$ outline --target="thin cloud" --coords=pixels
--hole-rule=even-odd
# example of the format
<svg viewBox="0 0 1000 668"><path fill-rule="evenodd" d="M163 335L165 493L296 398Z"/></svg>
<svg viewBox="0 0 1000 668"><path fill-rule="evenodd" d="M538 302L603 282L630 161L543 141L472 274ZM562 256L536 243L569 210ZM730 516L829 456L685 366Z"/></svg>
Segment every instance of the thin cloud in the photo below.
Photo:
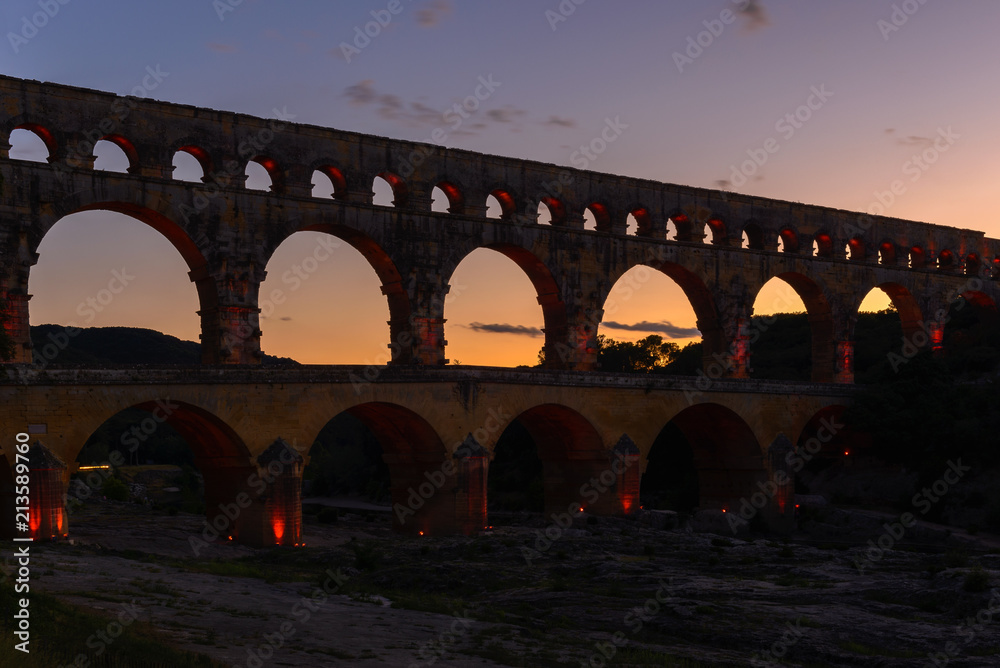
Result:
<svg viewBox="0 0 1000 668"><path fill-rule="evenodd" d="M934 142L934 138L912 135L896 139L897 144L910 147L916 147L923 148L932 146Z"/></svg>
<svg viewBox="0 0 1000 668"><path fill-rule="evenodd" d="M375 113L382 118L410 127L430 126L435 124L440 125L444 122L441 113L420 102L406 102L397 95L381 93L375 89L374 80L368 79L348 87L344 91L344 96L348 99L350 104L357 106L374 106Z"/></svg>
<svg viewBox="0 0 1000 668"><path fill-rule="evenodd" d="M893 139L895 144L908 147L924 148L933 146L935 138L916 135L900 136L896 136L896 128L886 128L883 133Z"/></svg>
<svg viewBox="0 0 1000 668"><path fill-rule="evenodd" d="M542 331L536 327L529 327L521 325L504 324L500 323L487 324L476 322L463 326L474 331L489 333L498 333L522 335L536 337L542 335Z"/></svg>
<svg viewBox="0 0 1000 668"><path fill-rule="evenodd" d="M378 95L374 89L374 80L368 79L348 87L344 90L344 94L349 100L351 104L358 105L363 105L371 103L377 99Z"/></svg>
<svg viewBox="0 0 1000 668"><path fill-rule="evenodd" d="M209 49L215 52L220 53L234 53L238 51L237 46L230 44L210 42L207 45Z"/></svg>
<svg viewBox="0 0 1000 668"><path fill-rule="evenodd" d="M433 27L437 25L446 17L452 13L452 6L450 0L433 0L418 8L415 15L417 24L422 27Z"/></svg>
<svg viewBox="0 0 1000 668"><path fill-rule="evenodd" d="M743 28L747 31L755 31L762 28L768 27L770 23L767 13L760 0L744 0L745 5L737 9L737 13L743 17Z"/></svg>
<svg viewBox="0 0 1000 668"><path fill-rule="evenodd" d="M448 127L455 104L462 105L462 100L453 101L450 105L434 108L423 102L406 100L395 94L381 92L373 79L365 79L344 89L343 95L352 106L369 107L374 115L403 126L417 128ZM478 132L500 125L505 126L505 132L519 132L523 121L528 115L528 111L508 105L499 109L468 111L467 115L476 114L476 121L462 124L460 128L448 131L449 136L473 136ZM559 119L561 123L571 123L566 119ZM335 49L329 53L340 56Z"/></svg>
<svg viewBox="0 0 1000 668"><path fill-rule="evenodd" d="M490 110L485 113L489 119L499 123L511 123L526 115L526 111L510 106L506 106L502 108Z"/></svg>
<svg viewBox="0 0 1000 668"><path fill-rule="evenodd" d="M696 328L685 328L674 325L668 321L654 322L644 321L639 323L631 324L620 323L612 321L602 323L602 327L619 330L645 332L664 334L669 338L679 339L690 338L700 336L700 331Z"/></svg>
<svg viewBox="0 0 1000 668"><path fill-rule="evenodd" d="M547 125L568 128L574 128L577 126L577 122L573 119L564 118L553 115L544 123Z"/></svg>

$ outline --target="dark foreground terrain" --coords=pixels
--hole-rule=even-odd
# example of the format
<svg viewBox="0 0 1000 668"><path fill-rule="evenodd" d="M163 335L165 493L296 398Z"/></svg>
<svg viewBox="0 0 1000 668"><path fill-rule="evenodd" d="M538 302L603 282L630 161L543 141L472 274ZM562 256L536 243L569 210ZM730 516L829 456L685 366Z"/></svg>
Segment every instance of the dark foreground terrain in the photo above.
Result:
<svg viewBox="0 0 1000 668"><path fill-rule="evenodd" d="M634 521L582 517L568 530L544 524L540 515L498 518L498 527L477 537L402 537L389 531L388 513L342 512L334 523L319 523L314 514L306 515L307 547L255 550L227 543L193 552L190 541L203 527L203 519L184 513L169 515L129 504L90 503L72 516L73 541L33 546L32 592L45 592L85 614L96 612L94 634L76 647L66 647L56 628L39 628L32 639L35 653L50 651L55 666L83 654L82 666L182 665L153 655L146 664L114 662L118 620L189 654L190 665L221 666L736 666L776 664L800 666L911 666L930 665L983 666L1000 665L1000 553L989 540L918 527L882 555L842 538L825 544L801 534L801 541L740 540L728 535L657 529ZM830 510L817 518L844 534L879 536L888 517ZM23 665L8 655L0 665ZM920 545L905 545L912 536Z"/></svg>

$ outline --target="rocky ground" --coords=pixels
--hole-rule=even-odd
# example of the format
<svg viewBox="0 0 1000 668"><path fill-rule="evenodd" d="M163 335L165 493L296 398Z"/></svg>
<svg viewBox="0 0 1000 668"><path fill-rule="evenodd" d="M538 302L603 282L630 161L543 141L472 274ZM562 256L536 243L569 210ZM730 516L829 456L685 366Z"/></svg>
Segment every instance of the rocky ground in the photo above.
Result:
<svg viewBox="0 0 1000 668"><path fill-rule="evenodd" d="M361 510L345 513L332 525L306 515L306 547L255 550L231 544L214 545L195 556L189 540L203 527L200 517L183 513L172 515L128 504L91 503L72 516L72 541L33 546L33 587L114 617L128 604L177 646L209 656L227 666L737 666L775 664L799 666L920 666L924 665L975 666L1000 666L1000 543L923 525L907 529L901 540L891 536L893 516L831 509L814 511L790 540L691 532L689 523L672 530L657 529L637 521L582 517L566 530L546 523L539 515L495 517L496 528L475 537L401 537L390 532L388 515Z"/></svg>

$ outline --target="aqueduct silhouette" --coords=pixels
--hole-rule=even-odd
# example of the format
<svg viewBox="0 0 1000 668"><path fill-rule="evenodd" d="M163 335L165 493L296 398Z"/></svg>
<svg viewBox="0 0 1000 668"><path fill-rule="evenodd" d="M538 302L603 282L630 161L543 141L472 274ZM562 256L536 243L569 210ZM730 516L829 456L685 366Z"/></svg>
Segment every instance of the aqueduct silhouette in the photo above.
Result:
<svg viewBox="0 0 1000 668"><path fill-rule="evenodd" d="M209 508L230 505L268 465L293 479L302 473L288 446L311 444L323 423L344 410L361 418L382 442L392 473L394 503L416 510L396 523L407 530L472 532L485 522L485 476L495 440L510 421L519 419L541 444L549 509L580 503L594 512L629 513L636 503L641 466L661 426L680 415L687 426L711 421L716 433L694 427L703 507L724 508L749 494L781 464L769 447L783 434L797 440L814 417L849 400L853 378L853 329L859 305L870 289L882 288L899 311L905 337L932 346L940 343L949 305L959 296L995 309L992 269L1000 260L1000 242L980 232L598 173L405 141L0 76L0 297L16 351L0 387L3 454L12 465L14 436L29 429L40 453L32 470L32 488L64 490L76 455L95 428L121 409L169 400L179 407L164 417L188 438L205 473ZM164 234L186 261L200 301L203 367L185 371L59 370L32 364L27 283L42 238L63 216L89 209L126 213ZM290 234L305 230L330 233L353 245L376 270L389 306L389 366L372 369L335 367L271 370L260 368L259 290L270 255ZM443 311L451 275L462 259L477 248L495 249L514 261L531 280L544 314L545 370L448 369ZM595 372L595 343L605 300L617 280L638 264L661 271L680 285L698 317L707 374L697 379L643 379ZM806 304L812 333L812 384L749 380L752 308L759 289L774 276L787 281ZM255 544L299 542L296 485L272 482L240 514L238 539ZM36 133L48 150L47 163L10 159L10 134L18 128ZM66 532L60 504L31 496L41 538ZM94 170L94 144L113 141L129 159L127 174ZM610 490L593 503L581 502L581 486L616 462L626 462ZM180 150L194 156L205 172L202 184L173 180L173 157ZM270 192L246 189L246 165L253 160L268 171ZM394 207L374 206L372 184L380 176L392 186ZM335 190L332 198L312 197L314 172L326 174ZM409 500L437 472L447 480L420 503ZM13 486L4 480L5 530L12 525ZM430 211L435 187L449 198L448 212ZM490 195L500 204L500 217L486 217ZM785 497L776 495L768 512L779 518ZM538 224L539 203L548 207L552 223ZM592 213L597 229L585 229L584 211ZM485 428L491 409L496 429ZM629 216L638 229L627 234Z"/></svg>

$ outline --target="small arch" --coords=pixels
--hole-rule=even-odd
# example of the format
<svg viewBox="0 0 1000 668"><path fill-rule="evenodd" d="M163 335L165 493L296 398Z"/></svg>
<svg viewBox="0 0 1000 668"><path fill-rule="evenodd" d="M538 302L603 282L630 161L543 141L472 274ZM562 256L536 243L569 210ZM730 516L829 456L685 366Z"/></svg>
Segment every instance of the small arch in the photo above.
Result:
<svg viewBox="0 0 1000 668"><path fill-rule="evenodd" d="M270 158L262 156L258 156L248 161L245 171L247 178L245 188L253 190L263 190L273 192L279 192L281 184L280 173L276 161Z"/></svg>
<svg viewBox="0 0 1000 668"><path fill-rule="evenodd" d="M884 241L879 245L878 256L879 264L889 266L895 265L897 260L896 255L896 248L895 244L889 241Z"/></svg>
<svg viewBox="0 0 1000 668"><path fill-rule="evenodd" d="M976 253L971 253L966 256L965 263L965 274L971 276L976 276L980 274L982 269L982 264L979 257Z"/></svg>
<svg viewBox="0 0 1000 668"><path fill-rule="evenodd" d="M714 245L723 245L726 241L726 229L724 224L721 220L715 219L710 219L706 224L704 229L706 241Z"/></svg>
<svg viewBox="0 0 1000 668"><path fill-rule="evenodd" d="M137 155L135 150L129 142L122 137L115 135L108 135L94 144L93 153L95 158L94 169L100 171L127 173L137 163Z"/></svg>
<svg viewBox="0 0 1000 668"><path fill-rule="evenodd" d="M648 210L644 207L637 207L630 212L628 218L629 222L627 230L629 234L634 234L638 236L651 236L652 228L651 216Z"/></svg>
<svg viewBox="0 0 1000 668"><path fill-rule="evenodd" d="M463 213L463 197L459 189L453 184L446 181L442 181L436 185L432 192L432 211L455 214L459 214Z"/></svg>
<svg viewBox="0 0 1000 668"><path fill-rule="evenodd" d="M183 151L176 151L172 160L172 179L178 181L196 183L203 183L205 180L205 172L201 164L194 156L187 152Z"/></svg>
<svg viewBox="0 0 1000 668"><path fill-rule="evenodd" d="M693 225L687 215L682 213L676 213L673 215L669 216L667 228L668 230L668 237L678 241L690 241L693 233ZM673 237L669 237L671 227L674 232Z"/></svg>
<svg viewBox="0 0 1000 668"><path fill-rule="evenodd" d="M815 235L813 245L813 257L823 257L828 258L833 257L833 241L829 234L822 232Z"/></svg>
<svg viewBox="0 0 1000 668"><path fill-rule="evenodd" d="M762 228L756 222L750 222L743 228L742 243L741 247L745 249L761 250L765 250L764 235Z"/></svg>
<svg viewBox="0 0 1000 668"><path fill-rule="evenodd" d="M199 146L192 144L186 144L177 148L172 159L173 170L172 179L190 182L207 182L212 174L212 160L208 152Z"/></svg>
<svg viewBox="0 0 1000 668"><path fill-rule="evenodd" d="M797 233L791 228L785 227L779 232L778 247L779 252L794 254L799 253L799 241Z"/></svg>
<svg viewBox="0 0 1000 668"><path fill-rule="evenodd" d="M629 236L636 236L638 232L638 223L635 217L632 213L629 213L626 218L626 223L625 234Z"/></svg>
<svg viewBox="0 0 1000 668"><path fill-rule="evenodd" d="M344 199L346 195L346 180L342 172L338 169L331 166L321 166L314 170L311 181L312 187L312 196L318 198Z"/></svg>
<svg viewBox="0 0 1000 668"><path fill-rule="evenodd" d="M560 200L550 197L544 197L539 203L538 214L539 212L538 224L547 225L560 225L564 223L566 218L566 211L565 206Z"/></svg>
<svg viewBox="0 0 1000 668"><path fill-rule="evenodd" d="M908 254L908 268L917 269L925 267L926 263L926 252L920 245L913 245Z"/></svg>
<svg viewBox="0 0 1000 668"><path fill-rule="evenodd" d="M587 207L584 212L585 224L585 229L601 231L607 231L611 229L611 216L606 206L598 202L594 202Z"/></svg>
<svg viewBox="0 0 1000 668"><path fill-rule="evenodd" d="M939 270L948 271L955 269L955 258L953 252L945 248L938 256L937 265Z"/></svg>
<svg viewBox="0 0 1000 668"><path fill-rule="evenodd" d="M389 172L382 172L377 175L373 181L373 194L374 192L373 204L380 206L399 207L405 205L407 197L407 191L405 182L398 176Z"/></svg>
<svg viewBox="0 0 1000 668"><path fill-rule="evenodd" d="M854 237L845 244L845 255L846 259L859 262L864 261L865 257L865 244L863 239L859 237Z"/></svg>
<svg viewBox="0 0 1000 668"><path fill-rule="evenodd" d="M512 195L508 191L501 189L493 189L487 199L487 204L488 208L487 213L487 218L498 218L502 220L508 221L512 219L515 212L515 201Z"/></svg>
<svg viewBox="0 0 1000 668"><path fill-rule="evenodd" d="M10 159L38 162L49 162L52 157L55 145L54 139L49 131L41 126L34 124L25 124L14 128L9 137L8 142L11 146L8 155Z"/></svg>

